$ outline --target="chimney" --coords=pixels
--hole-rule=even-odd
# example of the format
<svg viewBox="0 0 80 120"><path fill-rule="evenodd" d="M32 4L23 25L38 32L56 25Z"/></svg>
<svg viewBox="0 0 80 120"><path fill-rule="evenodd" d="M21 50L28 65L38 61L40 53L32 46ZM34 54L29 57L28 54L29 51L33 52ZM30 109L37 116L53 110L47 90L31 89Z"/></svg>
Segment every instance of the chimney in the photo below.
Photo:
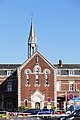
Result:
<svg viewBox="0 0 80 120"><path fill-rule="evenodd" d="M62 66L62 60L60 58L58 66L59 65L61 68Z"/></svg>

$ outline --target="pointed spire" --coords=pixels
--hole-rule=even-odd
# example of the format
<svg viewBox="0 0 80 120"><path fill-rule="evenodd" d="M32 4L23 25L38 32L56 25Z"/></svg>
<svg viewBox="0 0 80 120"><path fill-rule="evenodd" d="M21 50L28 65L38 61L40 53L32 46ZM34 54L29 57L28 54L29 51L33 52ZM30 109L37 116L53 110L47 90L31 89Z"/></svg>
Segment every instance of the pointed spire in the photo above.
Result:
<svg viewBox="0 0 80 120"><path fill-rule="evenodd" d="M32 18L31 20L31 24L29 37L29 42L31 42L35 41L35 37L34 26Z"/></svg>
<svg viewBox="0 0 80 120"><path fill-rule="evenodd" d="M34 53L38 48L36 40L34 28L33 19L31 19L31 24L29 37L28 42L28 58L32 56L31 55L35 54Z"/></svg>

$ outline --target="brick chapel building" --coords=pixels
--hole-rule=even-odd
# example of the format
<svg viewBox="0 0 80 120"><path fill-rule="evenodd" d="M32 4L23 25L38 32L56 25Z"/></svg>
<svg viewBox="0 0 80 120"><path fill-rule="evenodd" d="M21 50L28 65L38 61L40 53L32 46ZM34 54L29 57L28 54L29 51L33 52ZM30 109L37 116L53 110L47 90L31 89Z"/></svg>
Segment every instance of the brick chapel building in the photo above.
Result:
<svg viewBox="0 0 80 120"><path fill-rule="evenodd" d="M36 39L34 29L33 21L31 21L30 36L29 34L28 45L28 58L18 69L18 106L23 105L25 105L29 107L30 108L44 108L42 107L47 106L48 100L49 99L51 99L51 105L55 105L53 104L56 103L56 99L55 92L56 94L55 87L55 83L56 81L55 76L55 72L54 65L53 65L41 55L38 51L38 46L36 42Z"/></svg>
<svg viewBox="0 0 80 120"><path fill-rule="evenodd" d="M13 111L18 109L19 106L25 106L29 108L44 108L46 105L49 109L51 106L55 106L55 107L60 110L62 109L63 110L68 107L67 106L69 101L74 99L75 98L79 98L80 94L80 64L63 64L61 60L59 60L59 64L55 64L53 65L38 51L38 47L34 30L34 26L33 21L31 21L30 34L29 33L28 44L28 57L26 61L24 63L20 64L0 64L0 109L3 110Z"/></svg>

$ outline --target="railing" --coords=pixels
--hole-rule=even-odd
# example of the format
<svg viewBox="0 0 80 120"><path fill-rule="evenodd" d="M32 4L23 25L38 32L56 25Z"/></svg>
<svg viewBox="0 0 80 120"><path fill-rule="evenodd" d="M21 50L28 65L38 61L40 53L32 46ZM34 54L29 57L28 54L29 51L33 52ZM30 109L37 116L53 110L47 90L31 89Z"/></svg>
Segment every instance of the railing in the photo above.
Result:
<svg viewBox="0 0 80 120"><path fill-rule="evenodd" d="M64 113L60 114L57 112L53 114L45 114L37 115L39 114L33 115L32 115L28 113L14 113L12 116L8 113L7 112L6 120L32 120L30 119L34 120L31 118L35 118L34 119L35 120L36 117L36 119L41 120L43 118L48 118L52 120L55 119L53 120L58 120L56 119L60 116L65 114L62 114Z"/></svg>
<svg viewBox="0 0 80 120"><path fill-rule="evenodd" d="M55 114L52 113L48 114L50 113L39 114L35 114L33 115L30 113L16 112L7 112L6 110L5 114L3 114L0 118L5 118L7 120L38 120L36 119L41 120L44 118L44 120L46 120L46 118L49 118L49 120L57 120L58 117L63 116L64 116L65 113L62 111L57 111L53 113Z"/></svg>

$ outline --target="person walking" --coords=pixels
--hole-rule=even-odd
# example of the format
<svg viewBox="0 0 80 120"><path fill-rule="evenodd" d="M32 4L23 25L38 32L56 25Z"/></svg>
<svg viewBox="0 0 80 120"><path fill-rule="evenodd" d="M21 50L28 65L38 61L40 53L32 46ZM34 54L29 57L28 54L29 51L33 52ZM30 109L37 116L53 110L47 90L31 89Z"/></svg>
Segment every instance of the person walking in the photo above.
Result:
<svg viewBox="0 0 80 120"><path fill-rule="evenodd" d="M73 112L74 110L74 106L71 102L70 108L69 106L68 111L69 111Z"/></svg>

